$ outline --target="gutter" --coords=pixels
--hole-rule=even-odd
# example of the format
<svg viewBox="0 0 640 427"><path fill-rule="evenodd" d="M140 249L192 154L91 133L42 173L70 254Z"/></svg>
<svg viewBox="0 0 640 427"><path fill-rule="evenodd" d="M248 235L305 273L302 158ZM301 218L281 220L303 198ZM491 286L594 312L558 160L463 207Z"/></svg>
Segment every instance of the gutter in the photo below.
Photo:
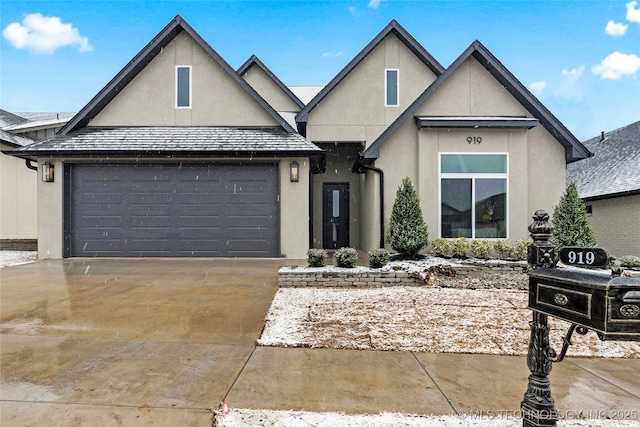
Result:
<svg viewBox="0 0 640 427"><path fill-rule="evenodd" d="M34 160L30 159L25 159L25 163L27 168L31 170L37 171L38 170L37 166L34 166L30 163Z"/></svg>
<svg viewBox="0 0 640 427"><path fill-rule="evenodd" d="M381 169L364 163L364 157L363 153L359 153L358 160L354 164L352 168L352 173L363 173L367 170L375 172L379 175L380 183L380 204L379 208L380 222L380 238L379 247L384 248L385 235L384 218L384 173Z"/></svg>

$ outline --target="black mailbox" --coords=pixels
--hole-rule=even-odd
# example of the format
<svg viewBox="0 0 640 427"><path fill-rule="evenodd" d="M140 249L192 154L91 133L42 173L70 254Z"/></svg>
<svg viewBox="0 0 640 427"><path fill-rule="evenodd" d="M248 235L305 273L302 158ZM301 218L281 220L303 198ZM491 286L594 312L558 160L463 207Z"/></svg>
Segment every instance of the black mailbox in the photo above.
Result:
<svg viewBox="0 0 640 427"><path fill-rule="evenodd" d="M640 341L640 279L621 276L621 271L610 264L612 260L604 249L571 247L562 249L556 254L556 249L550 241L554 227L549 221L549 215L540 209L533 216L534 221L529 227L533 241L528 251L528 263L532 269L529 273L529 308L533 310L527 364L531 373L521 407L524 427L556 426L558 418L551 392L549 376L553 363L562 361L568 350L574 330L583 335L589 330L595 331L601 340ZM571 322L571 326L565 336L562 350L558 356L549 341L548 315ZM559 258L565 263L588 268L556 268ZM605 268L608 270L593 270L593 268Z"/></svg>
<svg viewBox="0 0 640 427"><path fill-rule="evenodd" d="M605 272L575 269L548 268L550 269L535 269L529 273L529 308L537 312L549 315L595 331L601 340L613 340L640 341L640 280L629 277L613 277Z"/></svg>

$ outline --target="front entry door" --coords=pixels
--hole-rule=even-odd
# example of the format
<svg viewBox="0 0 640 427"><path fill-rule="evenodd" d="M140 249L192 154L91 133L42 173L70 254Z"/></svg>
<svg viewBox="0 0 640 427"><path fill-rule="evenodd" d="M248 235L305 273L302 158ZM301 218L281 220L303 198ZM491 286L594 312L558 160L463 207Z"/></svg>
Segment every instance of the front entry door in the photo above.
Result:
<svg viewBox="0 0 640 427"><path fill-rule="evenodd" d="M349 246L349 184L323 183L323 245L325 249L337 249Z"/></svg>

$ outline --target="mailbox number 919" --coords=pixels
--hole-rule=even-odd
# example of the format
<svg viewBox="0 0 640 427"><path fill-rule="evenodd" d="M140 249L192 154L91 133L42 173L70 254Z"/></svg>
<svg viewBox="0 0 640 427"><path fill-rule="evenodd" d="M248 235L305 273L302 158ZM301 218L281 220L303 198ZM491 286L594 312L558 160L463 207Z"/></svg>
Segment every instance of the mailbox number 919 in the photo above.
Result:
<svg viewBox="0 0 640 427"><path fill-rule="evenodd" d="M585 252L579 251L574 251L572 250L567 253L568 260L570 264L580 264L593 265L595 261L595 254L590 251Z"/></svg>

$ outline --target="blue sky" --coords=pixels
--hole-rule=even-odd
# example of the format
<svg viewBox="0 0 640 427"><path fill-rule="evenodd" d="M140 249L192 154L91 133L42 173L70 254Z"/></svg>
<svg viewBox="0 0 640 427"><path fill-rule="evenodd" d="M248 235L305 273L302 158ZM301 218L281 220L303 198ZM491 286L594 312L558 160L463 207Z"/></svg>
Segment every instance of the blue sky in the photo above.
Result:
<svg viewBox="0 0 640 427"><path fill-rule="evenodd" d="M396 19L446 68L475 40L479 40L581 140L640 120L640 1L404 1L398 0L272 1L25 1L3 0L0 4L0 27L2 31L0 50L0 108L11 111L78 111L178 13L233 67L237 68L254 53L287 85L325 85L392 19Z"/></svg>

